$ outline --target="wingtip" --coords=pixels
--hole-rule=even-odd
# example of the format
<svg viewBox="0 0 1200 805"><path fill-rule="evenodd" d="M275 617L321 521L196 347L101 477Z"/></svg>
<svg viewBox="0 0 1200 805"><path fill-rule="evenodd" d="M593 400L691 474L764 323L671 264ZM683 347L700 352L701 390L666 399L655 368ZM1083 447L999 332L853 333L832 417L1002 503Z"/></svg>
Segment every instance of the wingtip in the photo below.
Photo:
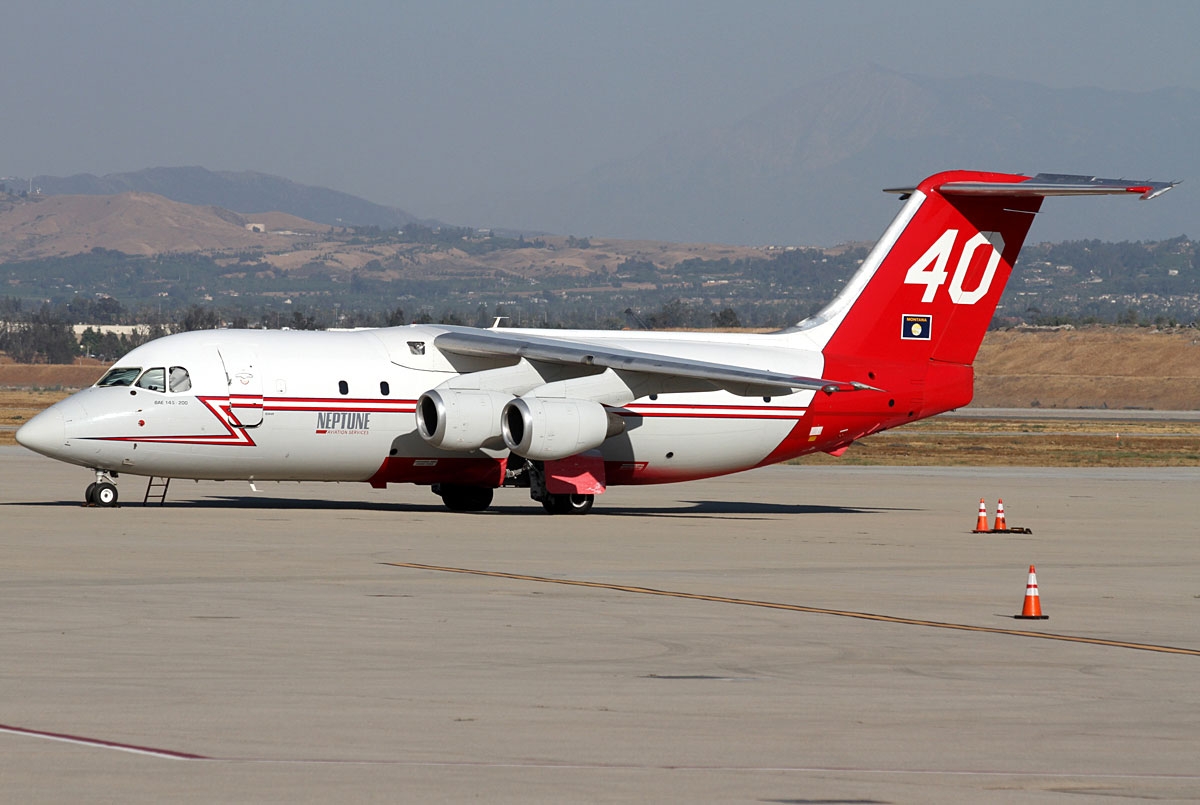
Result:
<svg viewBox="0 0 1200 805"><path fill-rule="evenodd" d="M819 389L827 395L831 395L838 392L865 391L872 391L881 392L882 390L870 385L856 381L850 382L829 382Z"/></svg>
<svg viewBox="0 0 1200 805"><path fill-rule="evenodd" d="M1177 180L1147 187L1144 192L1140 195L1140 200L1149 200L1162 195L1175 187L1183 181Z"/></svg>

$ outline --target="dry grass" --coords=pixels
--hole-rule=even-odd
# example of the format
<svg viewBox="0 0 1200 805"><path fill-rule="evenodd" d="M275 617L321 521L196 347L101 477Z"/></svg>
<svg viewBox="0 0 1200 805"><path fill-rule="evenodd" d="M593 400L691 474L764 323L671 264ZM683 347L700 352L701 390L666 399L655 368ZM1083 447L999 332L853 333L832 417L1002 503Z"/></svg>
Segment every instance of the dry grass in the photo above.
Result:
<svg viewBox="0 0 1200 805"><path fill-rule="evenodd" d="M851 447L840 459L822 454L800 458L795 463L808 465L941 466L1034 466L1101 467L1200 466L1200 422L1054 420L1056 421L973 420L952 418L934 418L865 438Z"/></svg>
<svg viewBox="0 0 1200 805"><path fill-rule="evenodd" d="M0 445L15 445L14 430L31 418L37 413L68 395L68 391L0 390Z"/></svg>
<svg viewBox="0 0 1200 805"><path fill-rule="evenodd" d="M78 390L90 386L103 375L109 366L96 363L84 365L30 364L0 363L0 389L18 389Z"/></svg>
<svg viewBox="0 0 1200 805"><path fill-rule="evenodd" d="M988 333L977 357L975 405L980 407L1105 408L1146 408L1158 410L1191 410L1200 406L1200 332L1193 329L1159 331L1137 328L1093 327L1075 330L1055 331L997 331Z"/></svg>

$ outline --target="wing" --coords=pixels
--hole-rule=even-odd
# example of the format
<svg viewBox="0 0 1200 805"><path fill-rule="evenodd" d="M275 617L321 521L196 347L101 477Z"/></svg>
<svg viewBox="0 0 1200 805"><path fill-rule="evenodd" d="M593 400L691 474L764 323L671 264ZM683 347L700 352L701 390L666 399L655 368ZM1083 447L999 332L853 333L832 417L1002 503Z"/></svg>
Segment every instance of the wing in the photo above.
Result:
<svg viewBox="0 0 1200 805"><path fill-rule="evenodd" d="M818 390L828 394L838 392L876 389L863 383L797 376L775 372L681 358L665 355L537 335L443 325L446 331L436 336L433 342L438 349L447 353L480 357L514 357L558 365L594 367L658 376L707 381L714 386L742 396L756 396L762 394L788 394L803 390Z"/></svg>

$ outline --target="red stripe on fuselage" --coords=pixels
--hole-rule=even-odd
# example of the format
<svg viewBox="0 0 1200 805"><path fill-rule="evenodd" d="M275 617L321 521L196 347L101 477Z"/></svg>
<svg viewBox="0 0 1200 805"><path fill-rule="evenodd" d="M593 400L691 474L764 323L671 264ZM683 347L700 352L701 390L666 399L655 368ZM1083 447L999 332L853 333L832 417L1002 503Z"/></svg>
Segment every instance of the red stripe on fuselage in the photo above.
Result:
<svg viewBox="0 0 1200 805"><path fill-rule="evenodd" d="M201 396L196 397L224 427L226 433L217 435L195 434L168 436L130 436L84 437L104 441L170 444L257 446L248 430L242 426L232 408L259 408L261 400L262 410L272 412L293 412L297 413L331 411L365 413L413 413L416 401L403 399L392 401L364 398L320 398L276 397L264 398L259 395L232 394L227 397ZM248 400L253 401L253 405L238 404Z"/></svg>
<svg viewBox="0 0 1200 805"><path fill-rule="evenodd" d="M242 427L236 427L231 423L238 422L228 398L218 397L198 396L197 399L207 408L226 430L226 434L210 435L203 434L153 437L137 436L88 437L83 438L107 441L176 444L248 446L257 446L250 434Z"/></svg>

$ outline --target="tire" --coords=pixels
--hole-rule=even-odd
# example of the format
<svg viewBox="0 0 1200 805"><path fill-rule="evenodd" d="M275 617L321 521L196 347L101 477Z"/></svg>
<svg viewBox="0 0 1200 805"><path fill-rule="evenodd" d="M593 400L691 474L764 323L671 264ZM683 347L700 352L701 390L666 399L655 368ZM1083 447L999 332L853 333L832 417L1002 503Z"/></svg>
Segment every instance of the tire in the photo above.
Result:
<svg viewBox="0 0 1200 805"><path fill-rule="evenodd" d="M443 503L449 511L470 512L486 510L491 504L494 492L492 488L447 484L441 484L437 492L442 497Z"/></svg>
<svg viewBox="0 0 1200 805"><path fill-rule="evenodd" d="M552 494L542 501L543 508L550 514L573 514L580 515L587 514L592 509L594 502L594 495L588 494L584 495L576 494Z"/></svg>
<svg viewBox="0 0 1200 805"><path fill-rule="evenodd" d="M107 482L103 482L95 485L93 493L93 498L96 505L107 507L116 507L118 499L118 491L116 486Z"/></svg>
<svg viewBox="0 0 1200 805"><path fill-rule="evenodd" d="M85 504L95 505L95 491L97 484L96 482L92 482L86 487L85 494Z"/></svg>

